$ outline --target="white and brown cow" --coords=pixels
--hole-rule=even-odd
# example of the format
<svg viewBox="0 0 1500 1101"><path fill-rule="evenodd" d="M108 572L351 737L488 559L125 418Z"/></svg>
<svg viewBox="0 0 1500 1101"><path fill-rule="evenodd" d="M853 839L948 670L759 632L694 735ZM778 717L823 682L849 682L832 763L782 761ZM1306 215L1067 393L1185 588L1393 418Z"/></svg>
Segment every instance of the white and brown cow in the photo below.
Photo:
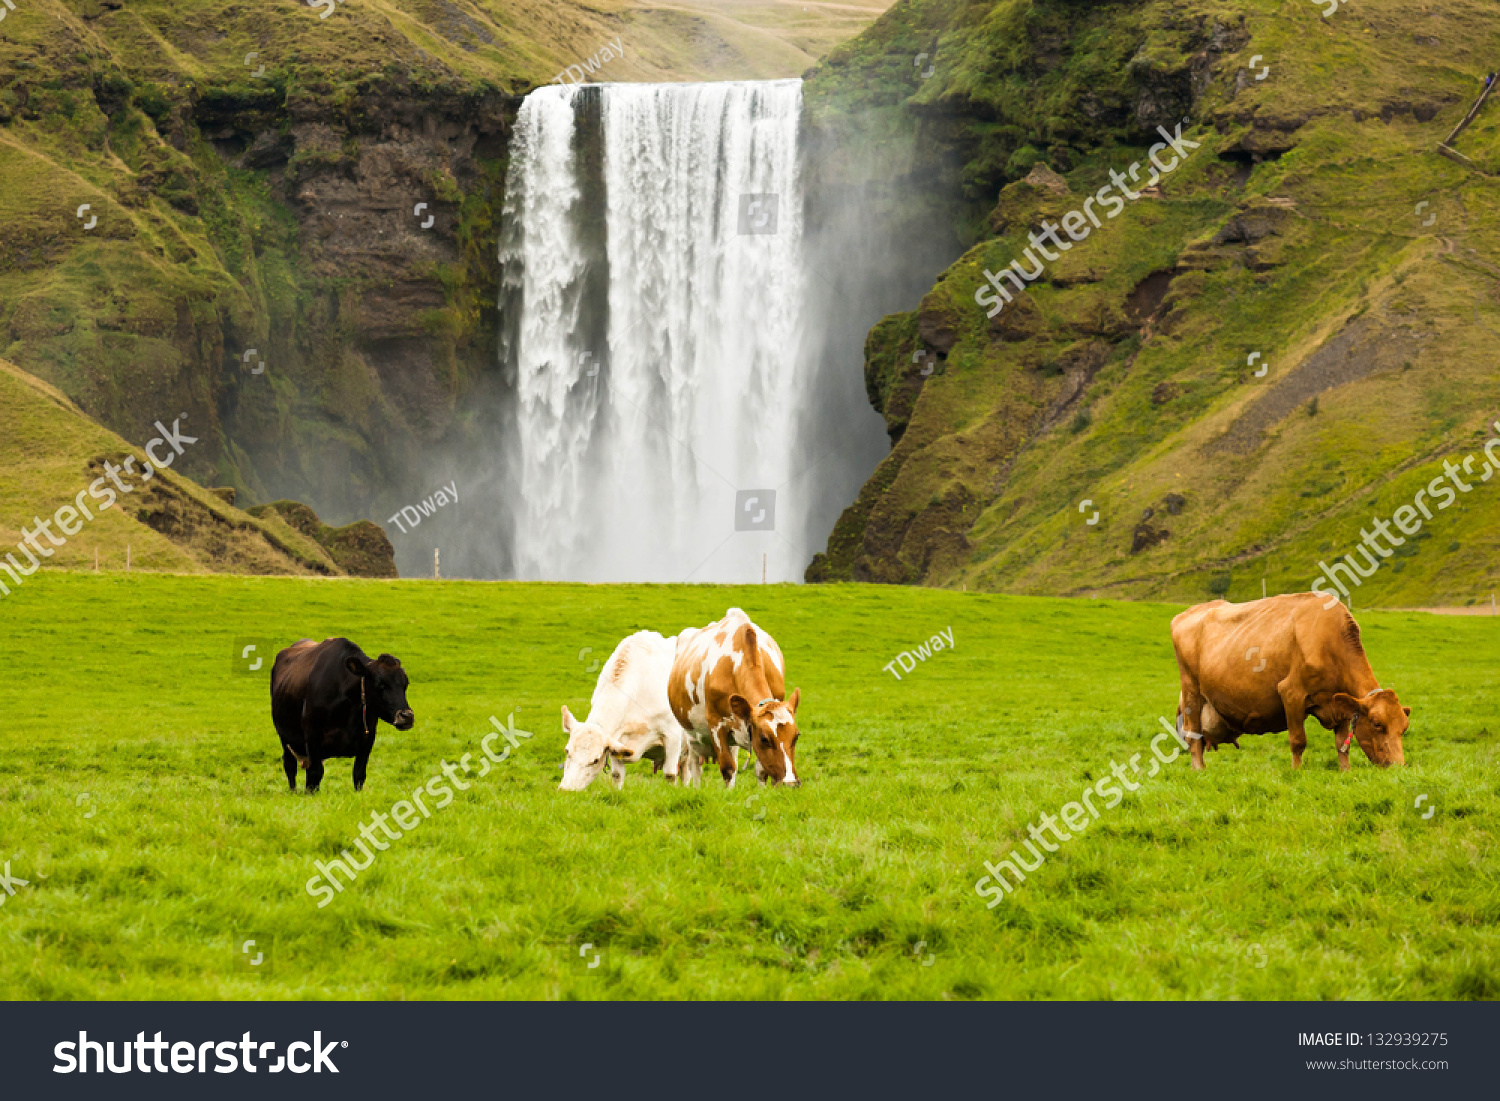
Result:
<svg viewBox="0 0 1500 1101"><path fill-rule="evenodd" d="M578 722L566 706L562 706L562 723L568 739L561 791L583 790L611 763L615 788L623 787L626 763L651 758L666 771L668 781L676 783L687 739L668 702L667 685L675 654L675 642L655 632L641 631L622 640L601 669L591 701L587 722Z"/></svg>
<svg viewBox="0 0 1500 1101"><path fill-rule="evenodd" d="M794 717L800 701L800 689L785 699L784 657L774 638L756 626L740 608L730 608L723 619L700 629L688 629L679 634L667 692L673 714L690 737L688 775L695 780L703 758L715 760L728 787L734 784L738 766L738 747L747 748L754 754L756 773L760 781L799 787L794 758L799 731Z"/></svg>

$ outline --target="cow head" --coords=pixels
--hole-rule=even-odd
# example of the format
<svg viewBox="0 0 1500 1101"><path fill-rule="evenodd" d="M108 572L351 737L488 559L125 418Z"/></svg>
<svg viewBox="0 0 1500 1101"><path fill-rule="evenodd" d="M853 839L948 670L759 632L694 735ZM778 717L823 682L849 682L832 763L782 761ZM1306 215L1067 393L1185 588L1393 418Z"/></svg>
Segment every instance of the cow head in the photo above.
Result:
<svg viewBox="0 0 1500 1101"><path fill-rule="evenodd" d="M414 714L408 704L406 696L409 680L399 660L388 654L383 654L373 662L362 655L355 655L348 658L346 666L349 672L362 680L366 708L368 713L402 731L411 729L414 724Z"/></svg>
<svg viewBox="0 0 1500 1101"><path fill-rule="evenodd" d="M1370 761L1382 767L1405 764L1402 737L1409 725L1410 708L1401 706L1396 693L1388 689L1378 689L1366 696L1356 698L1343 693L1335 695L1333 701L1346 719L1352 717L1353 737Z"/></svg>
<svg viewBox="0 0 1500 1101"><path fill-rule="evenodd" d="M792 787L801 786L794 765L794 754L799 731L794 717L800 701L800 689L796 689L785 702L771 698L753 704L738 694L732 695L729 702L735 716L748 731L751 748L757 763L757 775L774 783Z"/></svg>
<svg viewBox="0 0 1500 1101"><path fill-rule="evenodd" d="M624 752L623 748L608 737L602 729L590 722L578 722L567 707L562 706L562 726L568 737L563 778L558 788L563 791L580 791L585 789L598 777L610 755Z"/></svg>

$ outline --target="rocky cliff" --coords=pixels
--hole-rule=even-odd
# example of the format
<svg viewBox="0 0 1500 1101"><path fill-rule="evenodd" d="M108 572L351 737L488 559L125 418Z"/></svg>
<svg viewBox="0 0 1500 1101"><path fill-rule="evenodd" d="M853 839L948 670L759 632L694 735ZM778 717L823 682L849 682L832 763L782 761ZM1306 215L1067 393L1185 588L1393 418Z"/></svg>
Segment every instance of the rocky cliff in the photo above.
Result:
<svg viewBox="0 0 1500 1101"><path fill-rule="evenodd" d="M1329 563L1357 547L1372 517L1386 517L1486 442L1500 409L1500 379L1484 359L1498 325L1500 122L1483 115L1458 143L1469 165L1438 154L1437 144L1469 109L1500 52L1500 15L1483 5L1374 1L1324 14L1325 4L1003 0L965 4L910 0L827 60L809 77L809 101L880 110L893 144L958 158L970 212L965 251L912 310L887 316L866 339L866 391L886 420L893 449L846 512L807 577L1181 599L1307 589ZM1416 535L1378 550L1380 568L1355 599L1386 603L1475 602L1499 582L1500 497L1483 476Z"/></svg>

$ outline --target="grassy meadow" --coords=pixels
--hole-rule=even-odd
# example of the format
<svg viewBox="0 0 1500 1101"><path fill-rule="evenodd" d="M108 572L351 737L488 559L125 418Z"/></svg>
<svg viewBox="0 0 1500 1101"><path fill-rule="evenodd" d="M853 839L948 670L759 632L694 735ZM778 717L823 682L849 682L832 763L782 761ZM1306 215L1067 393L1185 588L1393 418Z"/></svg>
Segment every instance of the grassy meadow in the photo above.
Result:
<svg viewBox="0 0 1500 1101"><path fill-rule="evenodd" d="M52 573L1 600L10 724L0 775L0 840L15 890L0 908L0 995L9 998L1467 998L1500 996L1500 895L1494 876L1500 781L1487 697L1500 647L1495 619L1374 612L1360 615L1375 671L1415 711L1406 770L1337 772L1331 734L1312 734L1305 770L1293 774L1284 738L1270 735L1209 756L1207 773L1190 774L1185 753L1068 843L993 911L973 891L984 868L1111 766L1143 752L1177 697L1167 623L1177 606L857 586L610 586ZM638 765L618 794L601 781L582 794L559 794L562 703L583 714L595 675L588 668L629 631L702 625L737 603L779 639L802 698L798 790L670 787ZM268 707L267 675L233 671L240 639L286 643L335 633L404 659L418 725L405 735L383 726L363 793L352 792L349 761L331 762L320 796L288 794ZM491 723L510 717L532 737L414 828L323 909L305 889L315 862L354 848L358 827L479 746ZM955 643L897 681L883 666L950 626Z"/></svg>

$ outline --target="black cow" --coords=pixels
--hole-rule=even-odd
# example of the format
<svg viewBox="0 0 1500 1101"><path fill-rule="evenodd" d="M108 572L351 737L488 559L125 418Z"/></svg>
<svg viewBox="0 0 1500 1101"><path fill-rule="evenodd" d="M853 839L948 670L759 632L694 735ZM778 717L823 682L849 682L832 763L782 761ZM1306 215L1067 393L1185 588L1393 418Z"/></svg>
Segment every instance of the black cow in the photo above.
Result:
<svg viewBox="0 0 1500 1101"><path fill-rule="evenodd" d="M409 680L398 659L385 653L372 662L358 646L343 638L332 638L320 643L305 639L278 653L271 675L272 718L283 746L283 763L291 789L295 792L298 763L306 769L306 791L317 792L324 774L323 760L338 757L354 757L353 781L356 792L364 786L367 762L375 740L377 722L384 720L403 732L414 726L414 715L406 701Z"/></svg>

